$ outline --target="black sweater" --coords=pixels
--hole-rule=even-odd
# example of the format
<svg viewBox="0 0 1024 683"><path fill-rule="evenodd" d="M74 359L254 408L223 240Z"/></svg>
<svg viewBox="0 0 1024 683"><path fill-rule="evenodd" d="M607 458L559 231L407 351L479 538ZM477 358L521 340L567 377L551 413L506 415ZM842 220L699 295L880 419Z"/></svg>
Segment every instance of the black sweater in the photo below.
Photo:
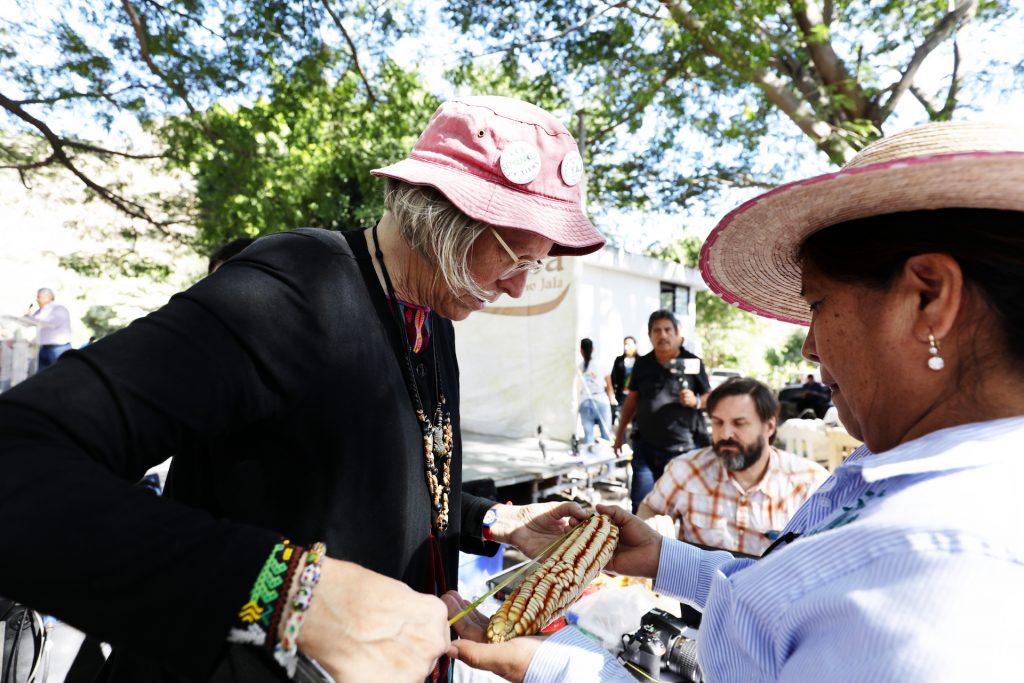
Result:
<svg viewBox="0 0 1024 683"><path fill-rule="evenodd" d="M52 614L116 647L103 676L108 681L250 680L278 678L279 670L253 647L226 645L226 633L272 546L282 535L301 545L324 540L330 557L352 561L427 592L429 507L420 432L396 354L400 338L370 264L362 235L302 230L265 237L209 277L172 299L165 307L81 351L67 352L59 363L0 396L0 593ZM456 587L460 530L479 537L480 519L491 501L461 495L461 451L457 364L452 323L434 315L431 344L436 344L441 384L451 405L454 434L450 527L440 541L448 586ZM164 500L131 483L170 455L175 455ZM424 353L420 395L433 405L433 353ZM467 539L466 549L487 552L480 540Z"/></svg>

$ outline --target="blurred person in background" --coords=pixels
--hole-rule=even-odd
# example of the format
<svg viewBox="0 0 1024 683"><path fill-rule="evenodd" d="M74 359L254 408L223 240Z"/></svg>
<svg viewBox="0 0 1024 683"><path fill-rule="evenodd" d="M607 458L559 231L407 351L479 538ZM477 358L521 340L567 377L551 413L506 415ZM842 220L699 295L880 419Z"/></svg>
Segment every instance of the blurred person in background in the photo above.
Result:
<svg viewBox="0 0 1024 683"><path fill-rule="evenodd" d="M63 305L55 303L55 295L51 288L42 288L37 291L35 307L30 306L27 315L36 321L39 326L37 339L39 344L38 370L42 370L52 365L62 354L71 349L71 340L72 336L69 311Z"/></svg>
<svg viewBox="0 0 1024 683"><path fill-rule="evenodd" d="M602 440L610 441L611 419L611 394L604 379L592 359L594 347L592 339L585 338L580 341L580 352L583 359L579 367L581 381L579 393L579 413L584 432L583 443L592 448L595 441L594 428L598 427Z"/></svg>
<svg viewBox="0 0 1024 683"><path fill-rule="evenodd" d="M616 433L613 449L618 455L627 439L627 431L636 417L631 439L633 472L630 495L634 512L662 475L666 464L675 457L698 446L708 445L701 440L706 437L702 407L710 387L703 361L683 347L677 319L670 310L658 310L649 315L648 330L653 350L638 358L634 366Z"/></svg>
<svg viewBox="0 0 1024 683"><path fill-rule="evenodd" d="M255 238L244 236L227 241L217 248L210 257L208 265L208 274L211 274L217 270L227 261L231 258L240 253L254 242Z"/></svg>
<svg viewBox="0 0 1024 683"><path fill-rule="evenodd" d="M612 406L613 420L617 419L625 400L626 395L633 368L637 357L637 347L635 337L628 336L623 339L623 353L614 360L611 372L606 378L613 399Z"/></svg>
<svg viewBox="0 0 1024 683"><path fill-rule="evenodd" d="M767 386L751 378L731 378L710 392L706 406L712 424L712 446L683 454L670 462L650 493L641 504L637 514L643 520L664 516L669 525L655 523L656 528L675 537L674 523L679 522L678 539L707 548L720 549L758 558L778 535L796 511L828 476L827 470L811 460L774 448L779 406L778 401Z"/></svg>

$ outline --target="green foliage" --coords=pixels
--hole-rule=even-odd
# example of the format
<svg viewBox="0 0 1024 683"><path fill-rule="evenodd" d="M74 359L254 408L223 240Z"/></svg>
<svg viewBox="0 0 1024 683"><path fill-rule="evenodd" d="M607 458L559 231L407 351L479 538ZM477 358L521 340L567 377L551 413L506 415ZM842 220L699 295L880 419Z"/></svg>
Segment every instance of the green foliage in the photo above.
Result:
<svg viewBox="0 0 1024 683"><path fill-rule="evenodd" d="M800 331L795 331L780 349L770 349L766 352L765 359L768 364L774 368L781 368L790 365L802 365L804 361L802 354L802 347L806 335Z"/></svg>
<svg viewBox="0 0 1024 683"><path fill-rule="evenodd" d="M808 373L809 362L803 358L802 349L806 334L804 330L795 330L786 340L780 348L769 348L765 353L765 361L769 367L768 380L772 385L781 387L795 378L799 378Z"/></svg>
<svg viewBox="0 0 1024 683"><path fill-rule="evenodd" d="M131 219L140 239L186 241L205 251L225 237L266 232L300 225L353 226L365 224L380 207L380 184L364 172L378 162L394 159L412 143L410 131L423 124L436 102L422 91L416 78L387 61L386 53L399 39L419 29L422 13L400 1L387 4L296 2L288 0L100 0L90 3L60 0L55 3L16 3L0 22L0 112L7 135L0 137L0 165L17 171L27 184L35 174L60 169L82 187L87 200L98 199L113 205ZM170 167L195 176L196 198L188 181L176 192L145 193L119 166L126 161L147 165L143 177ZM160 267L130 256L123 258L71 256L66 265L88 272L160 273ZM195 240L182 238L197 223L201 230Z"/></svg>
<svg viewBox="0 0 1024 683"><path fill-rule="evenodd" d="M191 118L171 120L158 133L166 140L173 167L189 170L196 180L198 241L205 252L227 240L242 235L255 236L303 226L343 230L367 226L377 221L383 210L383 180L371 176L369 170L403 158L440 102L424 91L415 74L404 72L391 62L383 63L377 82L380 93L374 103L368 101L362 81L351 70L335 83L326 78L320 60L312 60L287 76L275 73L268 98L231 110L217 105L204 114L198 127Z"/></svg>
<svg viewBox="0 0 1024 683"><path fill-rule="evenodd" d="M171 264L160 262L132 251L111 248L102 252L90 253L76 252L58 257L59 266L88 277L129 278L137 278L163 281L171 275Z"/></svg>
<svg viewBox="0 0 1024 683"><path fill-rule="evenodd" d="M752 351L760 346L759 341L765 328L765 321L752 314L732 306L713 293L705 291L696 293L696 302L698 328L697 332L702 342L705 363L710 367L734 367L742 369L747 374L753 375L759 369Z"/></svg>
<svg viewBox="0 0 1024 683"><path fill-rule="evenodd" d="M662 2L658 3L540 0L450 0L445 4L448 21L471 38L464 53L468 64L483 50L503 54L503 65L512 62L546 74L556 83L572 84L569 96L587 115L590 201L597 206L673 212L715 199L724 189L765 188L791 175L815 146L828 164L840 164L880 135L897 105L918 121L948 118L961 100L969 103L982 87L998 87L1008 92L1020 86L1020 76L993 82L993 76L1021 61L989 56L966 74L960 91L951 88L952 44L959 26L972 22L973 41L984 42L986 32L1004 21L1020 22L1021 14L1010 0L981 0L972 20L972 3L957 2L955 11L946 0L812 3L775 0ZM947 75L935 85L910 80L915 90L896 86L904 73L918 73L913 54L920 47ZM829 13L819 19L808 7Z"/></svg>
<svg viewBox="0 0 1024 683"><path fill-rule="evenodd" d="M0 29L0 108L5 134L0 140L0 166L18 170L24 180L59 167L87 190L88 196L110 203L160 239L177 239L189 225L201 228L194 242L201 251L239 234L255 235L301 225L348 228L365 225L379 215L381 183L366 176L367 169L403 155L436 103L412 70L398 68L387 56L398 40L419 33L425 11L404 0L389 3L214 0L55 0L54 3L15 2ZM814 146L823 153L821 166L841 161L882 133L897 103L918 120L949 118L982 87L1010 92L1024 81L1021 57L987 56L971 69L958 92L951 88L952 40L976 8L971 33L982 42L991 27L1021 20L1012 0L957 2L973 10L952 18L946 0L808 3L767 0L645 3L543 0L448 0L443 15L468 38L450 47L466 57L445 75L460 91L514 94L560 113L568 125L578 109L585 114L589 208L596 213L608 208L677 211L712 201L724 190L768 187L786 178ZM145 195L118 174L117 164L142 152L136 161L185 171L195 179L177 194ZM934 60L945 60L946 77L928 92L894 87L917 49L934 34ZM113 261L116 271L140 272L149 266ZM814 4L834 14L818 21L804 10ZM140 126L154 137L152 146L133 133ZM126 130L137 139L133 144L119 139Z"/></svg>
<svg viewBox="0 0 1024 683"><path fill-rule="evenodd" d="M81 319L82 324L90 330L90 340L97 340L121 328L125 325L118 320L118 316L114 309L108 306L98 305L90 307Z"/></svg>
<svg viewBox="0 0 1024 683"><path fill-rule="evenodd" d="M697 268L700 250L704 241L695 236L689 235L668 244L658 245L648 250L646 255L655 258L681 264L688 267Z"/></svg>

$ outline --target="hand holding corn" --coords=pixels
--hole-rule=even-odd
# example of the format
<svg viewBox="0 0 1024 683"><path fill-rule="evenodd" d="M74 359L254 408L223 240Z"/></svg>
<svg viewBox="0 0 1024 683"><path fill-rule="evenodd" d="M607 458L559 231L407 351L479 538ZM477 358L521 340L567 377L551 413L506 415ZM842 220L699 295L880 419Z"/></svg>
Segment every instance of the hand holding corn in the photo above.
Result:
<svg viewBox="0 0 1024 683"><path fill-rule="evenodd" d="M452 641L450 655L474 668L490 671L513 683L520 683L523 679L535 652L547 636L538 636L517 638L504 643L492 644L486 643L486 630L489 618L476 610L472 610L452 626L460 638ZM448 608L449 617L455 616L470 604L455 591L450 591L441 598Z"/></svg>
<svg viewBox="0 0 1024 683"><path fill-rule="evenodd" d="M597 505L597 511L609 517L619 530L618 544L613 556L603 569L609 573L645 578L654 578L658 571L662 541L663 537L642 520L621 507L615 506Z"/></svg>
<svg viewBox="0 0 1024 683"><path fill-rule="evenodd" d="M499 517L492 527L493 539L498 542L505 543L515 546L530 558L534 558L575 524L587 519L590 515L577 504L572 502L563 503L541 503L523 506L507 505L495 506Z"/></svg>
<svg viewBox="0 0 1024 683"><path fill-rule="evenodd" d="M503 642L520 636L536 634L546 625L561 615L568 608L611 558L617 544L619 529L607 515L594 515L573 529L565 540L530 574L512 592L491 618L486 631L488 642Z"/></svg>

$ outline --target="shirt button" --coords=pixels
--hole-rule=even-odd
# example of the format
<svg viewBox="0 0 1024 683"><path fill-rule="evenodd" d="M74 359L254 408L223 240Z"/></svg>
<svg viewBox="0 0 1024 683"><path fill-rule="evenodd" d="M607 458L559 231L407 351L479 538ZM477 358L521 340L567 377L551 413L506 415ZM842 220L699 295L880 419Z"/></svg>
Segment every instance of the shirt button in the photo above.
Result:
<svg viewBox="0 0 1024 683"><path fill-rule="evenodd" d="M422 378L426 376L427 372L424 364L420 362L416 367L416 372L418 376Z"/></svg>

